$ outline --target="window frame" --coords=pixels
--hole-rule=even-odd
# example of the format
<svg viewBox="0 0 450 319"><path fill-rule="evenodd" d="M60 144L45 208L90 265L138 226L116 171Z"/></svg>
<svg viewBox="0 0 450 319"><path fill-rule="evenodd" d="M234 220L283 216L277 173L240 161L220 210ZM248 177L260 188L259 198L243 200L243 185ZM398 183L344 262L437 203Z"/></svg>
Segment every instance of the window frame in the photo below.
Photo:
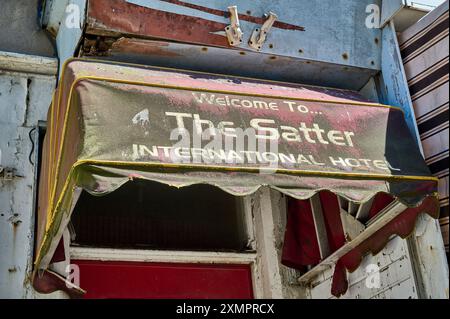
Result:
<svg viewBox="0 0 450 319"><path fill-rule="evenodd" d="M266 298L261 281L262 275L261 254L258 248L256 237L255 218L254 201L257 194L241 197L236 197L238 205L242 207L242 225L247 236L250 250L242 252L226 252L204 251L174 250L126 249L86 247L69 246L70 260L116 261L131 262L164 263L205 264L226 264L249 265L252 277L252 286L255 299Z"/></svg>

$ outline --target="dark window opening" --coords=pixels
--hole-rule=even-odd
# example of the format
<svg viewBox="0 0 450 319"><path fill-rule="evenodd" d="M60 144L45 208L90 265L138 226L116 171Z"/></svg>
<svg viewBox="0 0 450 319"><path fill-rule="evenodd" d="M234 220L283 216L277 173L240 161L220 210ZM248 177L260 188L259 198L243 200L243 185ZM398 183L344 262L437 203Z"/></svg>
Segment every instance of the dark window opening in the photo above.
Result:
<svg viewBox="0 0 450 319"><path fill-rule="evenodd" d="M32 150L29 156L28 161L35 166L34 181L33 205L34 209L34 231L33 233L35 237L34 240L33 261L36 256L37 250L36 243L37 245L38 223L37 217L38 215L38 206L39 190L41 170L42 160L43 155L44 141L47 130L47 123L43 121L39 121L36 127L32 129L29 133L30 142L32 143Z"/></svg>
<svg viewBox="0 0 450 319"><path fill-rule="evenodd" d="M106 247L111 248L136 248L162 250L244 251L248 249L244 213L239 199L214 187L206 185L197 185L179 189L150 181L136 180L126 184L111 194L100 197L93 196L86 192L82 193L73 213L72 222L75 233L74 246Z"/></svg>

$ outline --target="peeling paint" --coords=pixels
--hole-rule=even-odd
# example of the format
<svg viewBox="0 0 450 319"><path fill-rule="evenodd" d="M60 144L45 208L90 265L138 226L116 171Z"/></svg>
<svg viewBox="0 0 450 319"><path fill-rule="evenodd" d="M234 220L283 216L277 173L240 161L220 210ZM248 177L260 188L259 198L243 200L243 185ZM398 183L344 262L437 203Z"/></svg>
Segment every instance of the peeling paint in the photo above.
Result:
<svg viewBox="0 0 450 319"><path fill-rule="evenodd" d="M16 227L19 226L22 222L22 220L20 220L19 215L20 214L13 214L13 216L12 216L7 220L14 226L12 227Z"/></svg>
<svg viewBox="0 0 450 319"><path fill-rule="evenodd" d="M158 56L173 57L182 56L177 53L172 51L168 51L163 48L168 47L168 43L164 42L158 42L154 41L147 43L136 41L131 40L127 38L121 38L112 44L111 51L118 52L125 52L133 54L154 55Z"/></svg>
<svg viewBox="0 0 450 319"><path fill-rule="evenodd" d="M57 77L25 73L21 70L15 73L0 73L0 131L1 166L13 168L19 177L5 183L0 180L0 298L14 298L35 297L27 281L32 261L33 251L32 232L34 232L34 211L33 207L34 177L34 168L29 162L29 154L31 150L31 142L28 135L31 126L37 125L38 120L45 121ZM19 63L19 56L13 56L14 63L22 68L24 63ZM0 54L1 63L5 63L5 55ZM27 56L26 61L30 60Z"/></svg>

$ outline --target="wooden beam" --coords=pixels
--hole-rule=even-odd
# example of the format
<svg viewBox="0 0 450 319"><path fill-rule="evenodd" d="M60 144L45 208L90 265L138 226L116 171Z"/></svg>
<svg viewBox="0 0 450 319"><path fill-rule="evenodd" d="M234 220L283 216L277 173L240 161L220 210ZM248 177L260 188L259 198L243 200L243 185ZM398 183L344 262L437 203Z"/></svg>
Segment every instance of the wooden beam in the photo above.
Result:
<svg viewBox="0 0 450 319"><path fill-rule="evenodd" d="M262 291L259 297L267 299L278 299L283 298L283 289L281 272L280 255L281 251L277 250L276 244L278 235L279 218L278 214L280 213L278 209L274 210L272 200L271 191L268 187L263 187L256 193L254 205L255 232L257 247L257 259L256 261L260 277L258 280L261 284Z"/></svg>
<svg viewBox="0 0 450 319"><path fill-rule="evenodd" d="M353 216L357 216L356 215L359 209L360 205L356 203L352 202L349 202L349 204L348 213Z"/></svg>
<svg viewBox="0 0 450 319"><path fill-rule="evenodd" d="M330 255L330 251L328 239L325 222L321 203L320 198L318 193L313 196L310 200L316 233L317 235L317 239L320 251L321 259L324 259Z"/></svg>
<svg viewBox="0 0 450 319"><path fill-rule="evenodd" d="M372 206L375 196L371 198L371 199L364 203L360 205L357 213L356 214L356 219L362 222L364 222L368 219L370 210Z"/></svg>
<svg viewBox="0 0 450 319"><path fill-rule="evenodd" d="M30 73L43 75L54 76L57 74L58 66L58 61L56 58L52 58L37 56L14 53L8 52L0 52L0 70L16 72Z"/></svg>
<svg viewBox="0 0 450 319"><path fill-rule="evenodd" d="M341 221L346 240L347 241L349 242L354 239L361 233L365 230L365 226L354 217L350 214L342 209L341 208L340 213Z"/></svg>
<svg viewBox="0 0 450 319"><path fill-rule="evenodd" d="M71 259L82 260L118 261L149 262L187 263L223 264L251 264L256 261L256 252L242 253L208 252L188 251L172 251L150 250L121 249L105 248L97 248L75 247L70 247L70 255Z"/></svg>

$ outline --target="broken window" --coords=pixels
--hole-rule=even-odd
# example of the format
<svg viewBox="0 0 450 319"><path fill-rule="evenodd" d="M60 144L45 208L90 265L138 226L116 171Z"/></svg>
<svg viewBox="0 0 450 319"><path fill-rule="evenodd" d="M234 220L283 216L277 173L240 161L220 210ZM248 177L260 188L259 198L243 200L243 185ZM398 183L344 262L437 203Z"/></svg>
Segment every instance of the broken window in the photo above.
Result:
<svg viewBox="0 0 450 319"><path fill-rule="evenodd" d="M136 248L160 250L195 250L218 251L244 251L248 249L245 221L241 200L214 187L206 185L196 185L179 189L154 182L139 180L127 183L118 190L106 196L96 197L84 191L77 203L72 218L73 229L75 236L72 245L111 248Z"/></svg>

